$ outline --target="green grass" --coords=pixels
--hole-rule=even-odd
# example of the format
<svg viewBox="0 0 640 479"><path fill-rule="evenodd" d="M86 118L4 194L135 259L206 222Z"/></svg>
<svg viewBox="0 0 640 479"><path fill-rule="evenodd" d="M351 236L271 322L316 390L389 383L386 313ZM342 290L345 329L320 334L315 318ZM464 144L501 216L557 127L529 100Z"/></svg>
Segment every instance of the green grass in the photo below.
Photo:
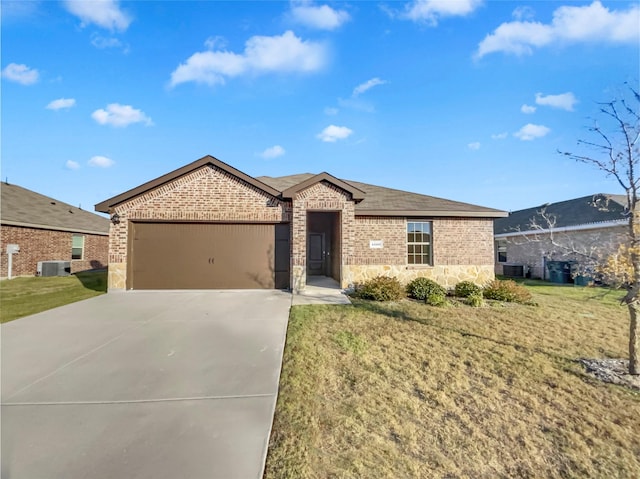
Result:
<svg viewBox="0 0 640 479"><path fill-rule="evenodd" d="M632 478L640 477L640 394L636 391L599 382L584 373L577 357L626 357L628 322L626 308L618 305L622 292L595 288L561 287L540 283L527 285L539 306L494 303L488 307L474 308L457 303L446 307L431 307L419 302L376 303L359 300L352 306L296 306L291 311L280 388L265 475L266 479L297 478Z"/></svg>
<svg viewBox="0 0 640 479"><path fill-rule="evenodd" d="M107 292L107 272L84 272L65 277L22 277L0 282L0 322L5 323L29 315L99 295Z"/></svg>

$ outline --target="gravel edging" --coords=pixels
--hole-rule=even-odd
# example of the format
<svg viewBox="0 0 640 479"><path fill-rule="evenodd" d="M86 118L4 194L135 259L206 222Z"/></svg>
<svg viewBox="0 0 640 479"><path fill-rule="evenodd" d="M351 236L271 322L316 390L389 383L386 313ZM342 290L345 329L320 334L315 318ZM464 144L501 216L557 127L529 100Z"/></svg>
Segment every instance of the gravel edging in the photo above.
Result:
<svg viewBox="0 0 640 479"><path fill-rule="evenodd" d="M640 375L631 375L628 373L629 361L624 359L597 359L581 358L577 361L585 367L587 373L604 382L623 386L640 391Z"/></svg>

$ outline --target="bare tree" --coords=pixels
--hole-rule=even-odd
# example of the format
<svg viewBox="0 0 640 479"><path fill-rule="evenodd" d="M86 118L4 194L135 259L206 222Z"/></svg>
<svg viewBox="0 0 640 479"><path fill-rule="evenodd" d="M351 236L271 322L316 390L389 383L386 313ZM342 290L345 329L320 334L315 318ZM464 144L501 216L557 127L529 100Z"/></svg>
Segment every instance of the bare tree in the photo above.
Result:
<svg viewBox="0 0 640 479"><path fill-rule="evenodd" d="M640 367L638 355L638 318L640 311L640 208L639 199L640 175L637 170L640 157L640 93L627 83L628 91L617 99L599 104L599 111L607 126L602 126L597 120L589 130L595 138L593 141L579 140L578 146L590 150L591 154L579 154L571 152L558 152L572 159L594 166L617 181L626 193L628 217L628 241L627 248L632 272L623 301L628 307L630 321L629 344L629 374L640 375Z"/></svg>

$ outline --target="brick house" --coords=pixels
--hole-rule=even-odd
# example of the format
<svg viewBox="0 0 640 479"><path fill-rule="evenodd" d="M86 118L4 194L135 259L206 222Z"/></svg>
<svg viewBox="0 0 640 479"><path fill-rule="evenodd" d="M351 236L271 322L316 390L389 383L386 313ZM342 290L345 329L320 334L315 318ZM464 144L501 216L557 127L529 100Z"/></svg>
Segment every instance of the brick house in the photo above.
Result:
<svg viewBox="0 0 640 479"><path fill-rule="evenodd" d="M0 187L1 196L0 215L0 278L8 278L7 244L17 244L21 250L12 256L12 276L36 276L38 261L70 261L70 273L86 270L103 268L107 267L108 248L109 220L103 217L18 186L2 183Z"/></svg>
<svg viewBox="0 0 640 479"><path fill-rule="evenodd" d="M494 226L495 248L496 252L495 265L496 274L518 275L522 274L537 278L549 279L549 261L569 263L573 273L579 273L585 269L589 270L595 264L618 250L620 244L627 241L628 220L625 195L595 194L588 196L511 212L508 217L497 219Z"/></svg>
<svg viewBox="0 0 640 479"><path fill-rule="evenodd" d="M327 173L254 178L210 156L206 156L192 163L96 205L96 210L112 215L109 252L109 286L111 290L142 289L290 288L295 291L303 289L309 276L330 276L344 288L381 274L395 276L405 283L418 276L427 276L446 286L452 286L462 279L483 283L494 277L493 219L507 214L498 210L336 178Z"/></svg>

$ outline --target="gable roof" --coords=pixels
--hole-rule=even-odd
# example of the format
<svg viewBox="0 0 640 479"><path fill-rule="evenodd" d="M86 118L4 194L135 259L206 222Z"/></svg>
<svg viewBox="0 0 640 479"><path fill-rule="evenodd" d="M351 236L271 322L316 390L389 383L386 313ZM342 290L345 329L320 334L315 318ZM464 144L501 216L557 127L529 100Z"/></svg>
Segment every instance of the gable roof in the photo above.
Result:
<svg viewBox="0 0 640 479"><path fill-rule="evenodd" d="M355 205L355 214L361 216L441 216L476 217L490 217L497 218L507 216L506 212L499 210L445 199L431 196L368 184L350 180L339 180L364 193L363 199ZM308 181L319 175L306 173L281 177L272 177L264 176L256 178L276 189L285 190L290 189L295 186Z"/></svg>
<svg viewBox="0 0 640 479"><path fill-rule="evenodd" d="M324 172L319 174L311 176L294 185L282 190L282 198L294 198L297 193L313 185L322 181L327 181L344 190L350 193L352 197L356 202L364 199L364 192L348 183L336 178L328 173Z"/></svg>
<svg viewBox="0 0 640 479"><path fill-rule="evenodd" d="M337 178L325 172L318 174L307 173L274 178L268 176L252 177L209 155L208 155L198 160L100 203L95 206L96 211L110 213L112 208L152 189L156 188L206 165L212 165L225 171L259 189L277 198L289 199L301 190L321 181L327 181L350 193L356 202L355 213L361 216L444 216L497 218L507 216L505 211L414 193Z"/></svg>
<svg viewBox="0 0 640 479"><path fill-rule="evenodd" d="M16 185L1 183L0 223L6 225L79 233L108 235L110 223L108 219L95 214Z"/></svg>
<svg viewBox="0 0 640 479"><path fill-rule="evenodd" d="M119 204L160 186L202 167L208 165L212 165L226 172L275 197L279 196L280 192L250 176L215 158L210 155L207 155L193 162L130 190L95 205L95 210L106 213L110 213L111 208Z"/></svg>
<svg viewBox="0 0 640 479"><path fill-rule="evenodd" d="M589 225L595 226L608 224L612 222L623 224L627 222L626 207L627 200L625 195L600 194L596 194L560 202L548 204L512 212L508 217L497 220L494 224L494 233L507 235L511 233L518 234L529 231L549 229L549 221L542 216L552 217L555 222L552 228L568 228Z"/></svg>

